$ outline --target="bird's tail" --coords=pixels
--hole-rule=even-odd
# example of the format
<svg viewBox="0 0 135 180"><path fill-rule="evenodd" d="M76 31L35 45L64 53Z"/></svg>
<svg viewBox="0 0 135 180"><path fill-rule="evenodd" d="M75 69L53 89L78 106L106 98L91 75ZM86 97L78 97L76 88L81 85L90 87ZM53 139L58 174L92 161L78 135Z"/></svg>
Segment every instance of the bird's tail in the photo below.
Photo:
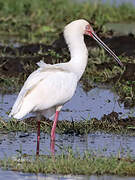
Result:
<svg viewBox="0 0 135 180"><path fill-rule="evenodd" d="M21 119L22 118L26 115L31 111L32 111L33 107L33 105L29 102L24 102L20 108L16 111L16 108L15 110L14 105L9 115L9 117L13 117L17 119Z"/></svg>

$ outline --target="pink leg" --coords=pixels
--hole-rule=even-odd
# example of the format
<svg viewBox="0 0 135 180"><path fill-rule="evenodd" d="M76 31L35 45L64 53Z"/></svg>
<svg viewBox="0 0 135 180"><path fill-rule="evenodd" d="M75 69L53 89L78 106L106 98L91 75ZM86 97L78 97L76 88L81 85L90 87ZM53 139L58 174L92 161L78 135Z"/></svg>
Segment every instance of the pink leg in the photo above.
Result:
<svg viewBox="0 0 135 180"><path fill-rule="evenodd" d="M36 154L38 157L39 153L39 149L40 137L40 119L38 119L38 123L37 121L38 125L37 134L37 149Z"/></svg>
<svg viewBox="0 0 135 180"><path fill-rule="evenodd" d="M50 147L52 156L56 155L55 154L55 141L51 141Z"/></svg>
<svg viewBox="0 0 135 180"><path fill-rule="evenodd" d="M59 113L59 111L56 111L55 118L53 124L53 126L51 132L51 141L55 141L55 132L58 119Z"/></svg>
<svg viewBox="0 0 135 180"><path fill-rule="evenodd" d="M53 126L51 132L51 151L54 156L54 154L55 140L55 132L58 119L59 113L59 111L56 111L55 118L53 124Z"/></svg>

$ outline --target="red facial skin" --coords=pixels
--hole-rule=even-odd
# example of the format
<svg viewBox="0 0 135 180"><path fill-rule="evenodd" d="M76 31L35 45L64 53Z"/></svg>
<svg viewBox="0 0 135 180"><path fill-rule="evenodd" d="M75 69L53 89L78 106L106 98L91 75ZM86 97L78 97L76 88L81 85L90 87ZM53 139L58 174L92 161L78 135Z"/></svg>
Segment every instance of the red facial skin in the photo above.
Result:
<svg viewBox="0 0 135 180"><path fill-rule="evenodd" d="M91 34L95 32L94 31L92 27L88 24L87 26L86 24L85 30L85 34L91 36L93 39L93 34Z"/></svg>

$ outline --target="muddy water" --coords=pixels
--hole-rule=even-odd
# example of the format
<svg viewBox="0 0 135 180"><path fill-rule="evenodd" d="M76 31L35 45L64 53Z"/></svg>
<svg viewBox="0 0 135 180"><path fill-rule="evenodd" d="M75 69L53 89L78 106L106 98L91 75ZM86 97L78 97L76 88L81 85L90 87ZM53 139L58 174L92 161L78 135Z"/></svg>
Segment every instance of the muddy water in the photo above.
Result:
<svg viewBox="0 0 135 180"><path fill-rule="evenodd" d="M94 117L98 119L100 119L104 114L108 114L112 112L113 111L118 112L122 118L123 118L127 117L130 113L133 116L135 116L135 111L134 113L135 108L129 109L125 109L123 104L119 103L119 99L118 95L113 92L108 86L97 86L86 93L83 89L82 90L81 84L79 84L75 94L71 100L67 103L64 106L61 113L60 112L60 116L59 120L72 120L72 119L77 121L83 119L90 119ZM0 116L7 120L8 116L7 112L9 112L17 96L17 94L3 94L5 95L0 94ZM28 115L32 117L32 114Z"/></svg>

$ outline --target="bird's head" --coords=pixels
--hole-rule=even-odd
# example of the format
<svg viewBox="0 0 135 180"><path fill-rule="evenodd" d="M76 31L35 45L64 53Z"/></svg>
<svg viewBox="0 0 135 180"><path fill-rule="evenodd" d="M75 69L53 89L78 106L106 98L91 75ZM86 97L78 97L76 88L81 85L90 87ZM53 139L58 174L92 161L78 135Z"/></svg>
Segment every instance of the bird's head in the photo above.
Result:
<svg viewBox="0 0 135 180"><path fill-rule="evenodd" d="M87 31L85 30L92 30L90 31L94 32L92 28L89 23L85 20L84 19L81 19L73 21L72 22L65 26L64 31L64 32L72 34L70 33L74 34L73 33L78 35L82 35L87 34Z"/></svg>
<svg viewBox="0 0 135 180"><path fill-rule="evenodd" d="M72 22L65 26L64 33L65 34L66 34L68 38L69 35L72 39L72 35L75 35L79 37L79 36L83 36L85 34L91 37L95 40L108 52L109 52L118 63L119 65L123 67L123 65L120 60L110 48L98 37L91 26L87 21L83 19L78 19L80 20L76 20Z"/></svg>

